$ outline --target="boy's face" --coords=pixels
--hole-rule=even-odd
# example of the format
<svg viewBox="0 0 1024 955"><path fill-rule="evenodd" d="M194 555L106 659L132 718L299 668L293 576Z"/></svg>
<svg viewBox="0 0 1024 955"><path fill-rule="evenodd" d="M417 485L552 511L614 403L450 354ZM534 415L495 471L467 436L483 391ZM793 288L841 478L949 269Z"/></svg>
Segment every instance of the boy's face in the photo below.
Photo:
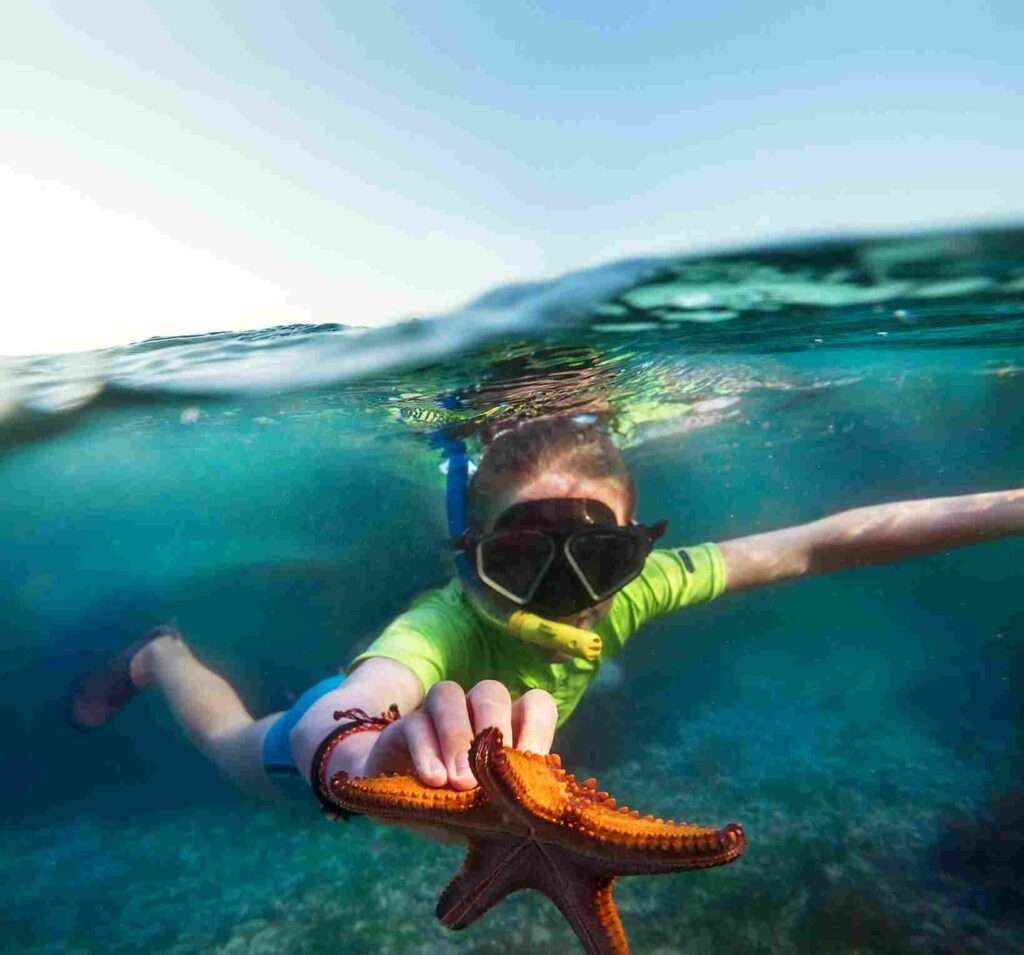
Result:
<svg viewBox="0 0 1024 955"><path fill-rule="evenodd" d="M529 501L557 498L591 499L606 504L614 513L619 524L625 526L632 520L633 515L628 512L628 496L618 481L613 480L581 478L577 475L557 471L544 474L512 488L492 500L485 531L491 531L499 517L511 506ZM589 630L596 626L607 614L614 598L612 597L595 606L568 617L558 618L558 622Z"/></svg>

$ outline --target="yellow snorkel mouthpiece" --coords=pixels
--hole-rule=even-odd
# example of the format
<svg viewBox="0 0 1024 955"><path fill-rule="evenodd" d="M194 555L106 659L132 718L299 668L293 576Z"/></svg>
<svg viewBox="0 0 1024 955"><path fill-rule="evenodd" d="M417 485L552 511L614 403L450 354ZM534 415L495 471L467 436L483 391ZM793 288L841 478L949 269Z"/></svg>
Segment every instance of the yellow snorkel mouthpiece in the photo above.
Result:
<svg viewBox="0 0 1024 955"><path fill-rule="evenodd" d="M532 613L520 610L513 613L508 619L507 626L510 633L525 642L531 643L549 650L557 650L593 663L599 658L602 648L602 638L594 632L549 620Z"/></svg>

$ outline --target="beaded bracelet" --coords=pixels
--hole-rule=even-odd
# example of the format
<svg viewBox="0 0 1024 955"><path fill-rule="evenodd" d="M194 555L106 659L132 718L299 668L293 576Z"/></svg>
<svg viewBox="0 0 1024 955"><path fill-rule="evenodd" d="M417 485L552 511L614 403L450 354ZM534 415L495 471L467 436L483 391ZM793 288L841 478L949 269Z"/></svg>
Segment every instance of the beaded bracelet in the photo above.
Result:
<svg viewBox="0 0 1024 955"><path fill-rule="evenodd" d="M335 720L346 718L351 721L333 729L318 746L311 763L310 779L313 792L320 803L324 814L333 821L341 818L346 820L357 814L343 808L333 799L325 773L329 759L337 745L350 736L360 732L371 731L379 732L400 718L398 705L393 703L380 717L371 717L362 708L353 708L337 711L333 715Z"/></svg>

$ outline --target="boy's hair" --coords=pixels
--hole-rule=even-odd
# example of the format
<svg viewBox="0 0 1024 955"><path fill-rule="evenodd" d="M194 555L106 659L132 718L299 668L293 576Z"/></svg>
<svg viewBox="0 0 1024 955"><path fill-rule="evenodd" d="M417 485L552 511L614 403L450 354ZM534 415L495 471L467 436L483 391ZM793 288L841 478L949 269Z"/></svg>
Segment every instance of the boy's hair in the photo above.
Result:
<svg viewBox="0 0 1024 955"><path fill-rule="evenodd" d="M635 504L635 486L619 451L604 431L594 424L564 417L551 417L524 421L497 434L488 445L468 488L468 518L471 530L481 532L488 518L488 503L503 492L547 471L562 469L584 478L613 480L619 484L626 496L628 517L632 517Z"/></svg>

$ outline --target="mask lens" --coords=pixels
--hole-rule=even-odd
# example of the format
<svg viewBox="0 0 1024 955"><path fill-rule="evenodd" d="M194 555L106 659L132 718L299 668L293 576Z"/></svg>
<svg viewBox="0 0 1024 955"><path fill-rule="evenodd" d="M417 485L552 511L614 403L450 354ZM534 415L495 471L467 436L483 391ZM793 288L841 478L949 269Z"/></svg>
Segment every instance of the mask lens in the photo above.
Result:
<svg viewBox="0 0 1024 955"><path fill-rule="evenodd" d="M569 543L569 552L580 572L585 578L594 594L603 599L618 589L642 569L648 548L638 535L626 532L594 530L574 535Z"/></svg>
<svg viewBox="0 0 1024 955"><path fill-rule="evenodd" d="M566 561L556 559L549 571L543 578L535 594L528 604L528 609L542 617L556 619L574 615L596 604Z"/></svg>
<svg viewBox="0 0 1024 955"><path fill-rule="evenodd" d="M524 530L512 530L490 534L479 543L479 558L481 575L485 582L523 602L530 599L538 581L548 567L554 555L554 542L546 535L540 532Z"/></svg>

